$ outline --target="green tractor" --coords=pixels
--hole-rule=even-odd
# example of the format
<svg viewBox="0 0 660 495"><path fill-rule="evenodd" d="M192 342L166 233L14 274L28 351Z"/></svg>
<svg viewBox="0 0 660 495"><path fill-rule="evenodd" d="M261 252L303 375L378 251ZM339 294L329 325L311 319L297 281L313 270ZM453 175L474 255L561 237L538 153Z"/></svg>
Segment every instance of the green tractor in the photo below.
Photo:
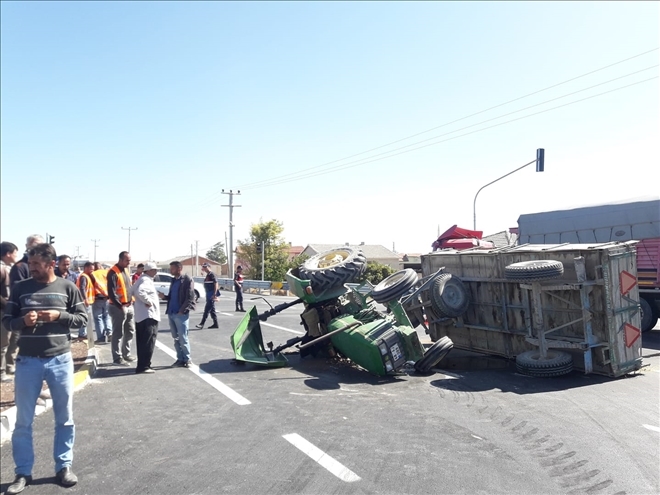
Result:
<svg viewBox="0 0 660 495"><path fill-rule="evenodd" d="M426 294L441 274L441 270L425 280L419 281L414 270L403 270L388 277L375 287L368 283L350 287L346 285L359 277L366 269L366 259L362 253L349 247L342 247L312 256L303 265L286 273L289 289L296 296L296 300L278 305L258 315L256 307L248 311L230 338L236 361L271 367L284 367L289 363L282 350L298 345L301 357L319 354L332 357L338 353L370 372L380 376L399 374L406 364L412 364L417 372L427 374L454 346L447 336L425 351L414 328L425 319L422 293ZM296 304L305 305L301 317L306 333L302 336L291 339L274 349L272 343L264 344L260 322ZM386 310L379 309L377 303L384 305Z"/></svg>

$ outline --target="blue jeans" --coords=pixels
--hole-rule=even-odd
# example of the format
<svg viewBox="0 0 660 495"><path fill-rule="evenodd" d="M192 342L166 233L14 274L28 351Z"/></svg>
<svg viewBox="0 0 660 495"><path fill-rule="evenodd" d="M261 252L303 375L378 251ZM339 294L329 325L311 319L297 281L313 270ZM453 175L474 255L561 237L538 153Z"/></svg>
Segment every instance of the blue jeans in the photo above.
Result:
<svg viewBox="0 0 660 495"><path fill-rule="evenodd" d="M31 475L34 463L33 432L33 424L37 399L41 391L43 380L48 384L52 398L55 423L55 433L53 454L55 462L55 472L72 465L75 428L73 419L72 404L74 385L73 359L71 353L68 352L48 359L18 355L16 363L15 384L15 401L17 409L16 424L12 438L13 455L16 474Z"/></svg>
<svg viewBox="0 0 660 495"><path fill-rule="evenodd" d="M190 360L190 346L188 337L189 329L189 314L168 314L170 328L172 336L174 340L174 344L177 355L177 360L181 362L186 362Z"/></svg>
<svg viewBox="0 0 660 495"><path fill-rule="evenodd" d="M88 323L80 328L78 332L78 337L81 338L86 338L87 336L87 328L91 328L92 324L93 316L92 306L87 306L86 309L87 314L88 318Z"/></svg>
<svg viewBox="0 0 660 495"><path fill-rule="evenodd" d="M102 340L104 336L108 336L112 334L112 327L108 309L109 304L107 299L105 300L96 300L92 305L92 309L94 324L97 340Z"/></svg>

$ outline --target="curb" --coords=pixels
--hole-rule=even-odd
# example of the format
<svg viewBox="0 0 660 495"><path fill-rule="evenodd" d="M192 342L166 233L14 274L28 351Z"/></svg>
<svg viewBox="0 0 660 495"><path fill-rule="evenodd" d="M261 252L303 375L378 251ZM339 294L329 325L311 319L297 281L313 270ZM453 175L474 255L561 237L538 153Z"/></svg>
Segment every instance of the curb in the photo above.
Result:
<svg viewBox="0 0 660 495"><path fill-rule="evenodd" d="M88 351L87 357L80 370L74 373L74 393L82 389L89 383L96 372L98 365L98 353L96 348L92 347ZM16 422L16 405L0 413L0 444L3 444L11 438ZM37 405L35 411L35 417L43 413L52 407L52 399L45 399L46 405Z"/></svg>

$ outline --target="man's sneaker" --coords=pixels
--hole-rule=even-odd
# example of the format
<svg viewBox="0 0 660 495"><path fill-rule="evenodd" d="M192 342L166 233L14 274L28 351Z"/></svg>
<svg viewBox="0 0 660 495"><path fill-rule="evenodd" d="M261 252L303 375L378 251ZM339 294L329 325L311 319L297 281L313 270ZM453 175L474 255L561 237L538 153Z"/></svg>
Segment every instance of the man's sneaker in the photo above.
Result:
<svg viewBox="0 0 660 495"><path fill-rule="evenodd" d="M195 327L199 329L203 329L204 327L204 323L199 323L201 324L197 324Z"/></svg>
<svg viewBox="0 0 660 495"><path fill-rule="evenodd" d="M155 370L151 368L146 368L143 372L147 374L151 374L155 373Z"/></svg>
<svg viewBox="0 0 660 495"><path fill-rule="evenodd" d="M155 372L152 368L136 368L135 374L151 374Z"/></svg>
<svg viewBox="0 0 660 495"><path fill-rule="evenodd" d="M182 361L178 360L171 365L173 367L182 367L184 363Z"/></svg>
<svg viewBox="0 0 660 495"><path fill-rule="evenodd" d="M185 362L180 366L187 368L188 368L193 364L192 361L189 360Z"/></svg>
<svg viewBox="0 0 660 495"><path fill-rule="evenodd" d="M129 365L122 359L121 358L113 360L113 363L116 365L120 365L125 366Z"/></svg>
<svg viewBox="0 0 660 495"><path fill-rule="evenodd" d="M219 328L218 324L216 323L215 323L208 328L210 329L215 329Z"/></svg>
<svg viewBox="0 0 660 495"><path fill-rule="evenodd" d="M12 382L14 378L10 375L4 374L0 376L0 382L4 383L8 382Z"/></svg>
<svg viewBox="0 0 660 495"><path fill-rule="evenodd" d="M15 495L22 492L32 481L32 476L17 474L14 481L7 489L6 494L11 495Z"/></svg>
<svg viewBox="0 0 660 495"><path fill-rule="evenodd" d="M130 363L131 362L135 362L136 360L136 358L131 356L126 356L122 358L124 359L123 360Z"/></svg>
<svg viewBox="0 0 660 495"><path fill-rule="evenodd" d="M78 480L77 476L72 472L70 467L65 467L56 473L56 477L58 481L61 485L65 487L69 487L73 486L77 484Z"/></svg>

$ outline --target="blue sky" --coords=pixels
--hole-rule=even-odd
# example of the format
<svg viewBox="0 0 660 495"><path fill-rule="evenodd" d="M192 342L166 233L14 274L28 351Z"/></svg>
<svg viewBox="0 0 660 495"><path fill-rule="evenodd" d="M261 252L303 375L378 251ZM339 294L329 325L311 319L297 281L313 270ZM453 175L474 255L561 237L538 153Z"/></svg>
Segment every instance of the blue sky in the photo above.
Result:
<svg viewBox="0 0 660 495"><path fill-rule="evenodd" d="M660 195L658 164L658 4L654 2L264 2L260 3L202 2L1 2L1 238L22 245L27 234L55 234L57 251L92 256L92 239L100 239L97 258L110 260L127 247L127 232L120 227L138 227L130 239L134 259L163 260L190 251L190 244L199 241L200 251L225 238L228 227L227 197L219 190L241 190L234 213L234 239L246 239L250 224L274 218L284 222L286 239L294 244L361 242L384 245L400 252L427 252L437 233L453 225L472 228L474 194L486 183L534 159L537 147L546 148L546 172L539 174L531 166L481 191L477 204L477 228L489 234L515 226L519 214ZM646 54L578 79L352 159L341 159L412 136L651 50ZM354 161L442 134L424 144L454 139L365 164ZM345 164L346 169L275 185L272 179L313 168L314 173ZM505 122L651 78L655 79L512 122Z"/></svg>

